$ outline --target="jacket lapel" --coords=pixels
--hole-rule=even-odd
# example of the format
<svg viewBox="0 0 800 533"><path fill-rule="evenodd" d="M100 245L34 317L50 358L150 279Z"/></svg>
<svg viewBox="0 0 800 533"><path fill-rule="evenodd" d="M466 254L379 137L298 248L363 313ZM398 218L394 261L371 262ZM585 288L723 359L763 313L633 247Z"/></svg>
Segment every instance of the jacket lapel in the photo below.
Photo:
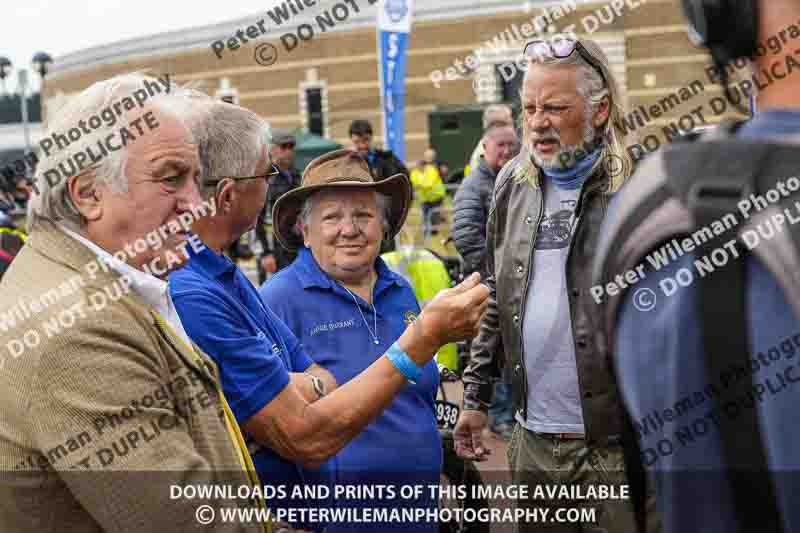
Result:
<svg viewBox="0 0 800 533"><path fill-rule="evenodd" d="M160 334L173 348L185 362L188 366L216 385L217 384L216 373L216 366L210 358L199 349L194 343L190 346L177 336L173 330L158 313L151 309L150 311L156 327Z"/></svg>

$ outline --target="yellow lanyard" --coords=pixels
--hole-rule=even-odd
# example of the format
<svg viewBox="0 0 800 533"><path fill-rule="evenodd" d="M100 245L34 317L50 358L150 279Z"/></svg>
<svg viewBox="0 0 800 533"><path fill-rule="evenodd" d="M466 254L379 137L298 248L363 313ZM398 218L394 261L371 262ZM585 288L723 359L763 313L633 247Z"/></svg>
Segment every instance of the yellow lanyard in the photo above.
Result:
<svg viewBox="0 0 800 533"><path fill-rule="evenodd" d="M239 461L242 468L246 473L253 487L260 487L260 481L243 436L233 413L221 388L215 383L221 402L225 416L226 427L236 450ZM164 327L180 342L190 351L194 357L196 362L200 368L205 368L204 362L194 349L183 340L156 311L152 311L154 315L159 322ZM272 533L272 520L270 516L270 520L264 524L264 529L266 533ZM266 510L265 498L259 500L261 507Z"/></svg>

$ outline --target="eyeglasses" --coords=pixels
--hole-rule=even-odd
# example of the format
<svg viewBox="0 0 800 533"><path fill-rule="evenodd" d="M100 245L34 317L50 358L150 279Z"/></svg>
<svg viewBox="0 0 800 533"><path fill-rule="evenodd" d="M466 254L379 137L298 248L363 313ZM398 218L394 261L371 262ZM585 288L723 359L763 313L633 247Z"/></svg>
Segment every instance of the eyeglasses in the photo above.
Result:
<svg viewBox="0 0 800 533"><path fill-rule="evenodd" d="M283 149L294 149L295 147L295 143L281 143L283 144L278 144L279 147Z"/></svg>
<svg viewBox="0 0 800 533"><path fill-rule="evenodd" d="M265 179L269 185L272 179L279 175L280 171L276 165L270 164L271 169L269 173L260 175L248 176L237 176L215 177L203 180L206 185L210 186L215 185L227 179L238 181L252 179Z"/></svg>
<svg viewBox="0 0 800 533"><path fill-rule="evenodd" d="M598 72L606 86L608 85L602 66L598 60L594 58L582 44L576 39L562 35L558 35L546 40L535 40L526 44L523 54L526 57L540 60L544 58L556 58L563 59L572 55L575 51Z"/></svg>

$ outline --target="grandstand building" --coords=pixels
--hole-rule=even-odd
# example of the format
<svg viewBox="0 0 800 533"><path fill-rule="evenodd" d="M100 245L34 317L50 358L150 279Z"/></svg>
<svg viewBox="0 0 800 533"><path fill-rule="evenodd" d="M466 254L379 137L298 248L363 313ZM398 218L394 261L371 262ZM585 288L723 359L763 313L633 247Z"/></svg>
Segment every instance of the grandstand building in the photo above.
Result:
<svg viewBox="0 0 800 533"><path fill-rule="evenodd" d="M625 122L635 143L654 133L663 143L673 123L687 129L704 125L692 110L701 105L707 112L701 114L707 123L716 123L727 113L713 114L708 101L723 94L708 76L709 55L689 42L679 0L548 1L490 0L436 0L432 2L416 2L407 63L405 104L407 160L418 160L429 143L428 114L445 105L515 101L522 72L513 65L532 29L546 33L571 28L580 36L591 36L605 49L622 84L629 113ZM305 129L348 145L347 127L354 118L371 119L380 139L381 108L376 28L377 0L285 0L282 4L245 18L98 46L56 58L45 87L45 114L59 104L61 98L84 88L98 80L133 70L148 70L155 74L168 73L178 83L197 82L204 91L233 99L265 117L273 127ZM480 50L479 61L469 60Z"/></svg>

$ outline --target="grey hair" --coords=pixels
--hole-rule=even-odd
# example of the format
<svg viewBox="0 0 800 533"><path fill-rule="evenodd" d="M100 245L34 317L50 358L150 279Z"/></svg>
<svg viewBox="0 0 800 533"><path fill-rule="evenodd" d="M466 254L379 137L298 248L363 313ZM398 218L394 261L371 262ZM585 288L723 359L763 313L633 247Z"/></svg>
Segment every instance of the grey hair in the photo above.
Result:
<svg viewBox="0 0 800 533"><path fill-rule="evenodd" d="M106 183L113 192L125 192L128 185L125 170L127 158L127 143L122 144L119 150L110 151L96 162L88 162L82 169L72 162L73 156L93 148L97 151L97 144L120 129L119 123L126 123L127 110L115 119L106 121L89 133L85 133L77 140L49 155L42 154L34 178L34 190L29 201L28 218L29 231L39 219L58 222L74 231L80 231L84 219L70 198L68 187L69 178L86 173L96 182ZM131 97L132 93L147 83L163 86L157 79L139 72L116 76L96 83L70 99L50 119L43 140L53 135L65 135L71 129L77 128L79 122L95 115L99 116L115 102L121 110L120 99ZM159 111L182 120L190 108L187 97L199 94L169 82L170 91L150 97L145 105L156 107ZM44 177L51 170L61 177L53 183Z"/></svg>
<svg viewBox="0 0 800 533"><path fill-rule="evenodd" d="M506 122L506 117L513 117L512 110L508 105L502 104L491 104L483 111L482 121L483 129L485 130L494 122Z"/></svg>
<svg viewBox="0 0 800 533"><path fill-rule="evenodd" d="M197 143L202 171L202 183L201 192L205 199L213 193L214 187L208 183L212 180L234 176L249 176L254 175L259 161L263 154L263 148L268 146L269 131L268 126L257 114L247 109L223 102L213 101L196 121L192 121L190 128Z"/></svg>
<svg viewBox="0 0 800 533"><path fill-rule="evenodd" d="M389 222L391 210L391 198L384 194L374 190L376 196L376 200L379 209L382 214L382 219L384 234L390 230ZM325 192L323 189L312 194L305 199L298 214L298 219L303 225L307 226L310 221L310 216L315 202L314 198L318 196L320 192Z"/></svg>
<svg viewBox="0 0 800 533"><path fill-rule="evenodd" d="M608 192L615 192L630 175L633 169L633 162L626 149L625 134L620 128L624 112L619 86L611 70L609 61L602 49L594 40L580 38L580 42L599 65L607 82L607 85L595 68L576 52L565 58L540 57L529 59L529 67L533 64L552 65L575 65L579 73L576 90L586 101L586 123L591 125L591 111L607 97L609 101L609 115L605 124L598 130L604 140L600 155L592 168L592 172L608 161L614 160L623 162L621 172L613 176ZM519 117L524 146L529 147L530 134L524 112ZM534 187L538 186L541 171L537 168L532 174L518 176L524 180L528 180ZM523 101L524 89L532 69L528 68L520 90L520 100Z"/></svg>

